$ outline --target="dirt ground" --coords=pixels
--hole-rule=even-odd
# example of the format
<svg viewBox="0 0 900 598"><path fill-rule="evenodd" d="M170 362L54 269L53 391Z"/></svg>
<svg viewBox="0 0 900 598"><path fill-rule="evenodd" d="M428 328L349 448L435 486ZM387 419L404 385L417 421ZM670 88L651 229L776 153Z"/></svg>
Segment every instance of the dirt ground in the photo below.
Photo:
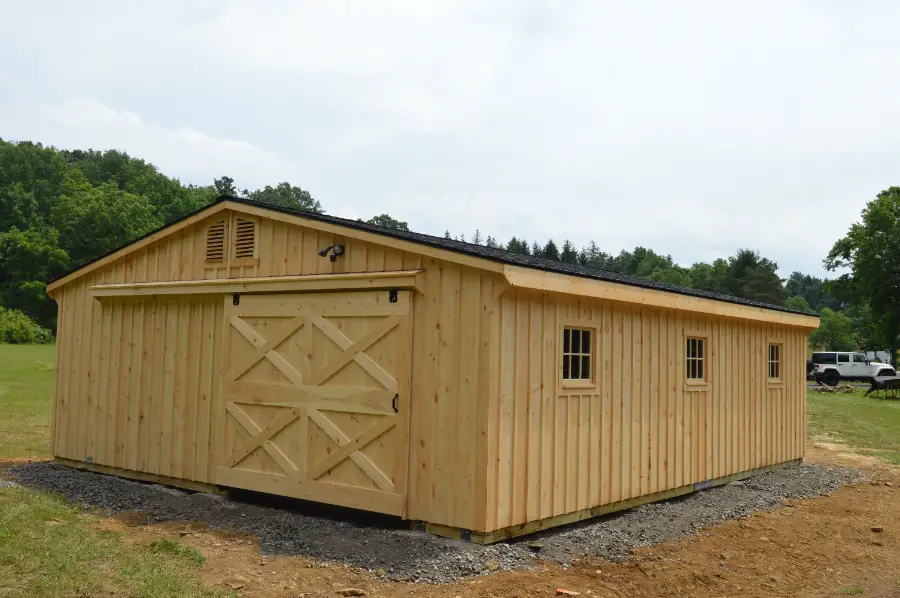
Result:
<svg viewBox="0 0 900 598"><path fill-rule="evenodd" d="M212 532L198 522L148 526L138 516L104 520L103 525L126 532L131 541L144 542L167 536L199 549L209 559L201 570L202 579L211 586L236 589L246 598L286 598L338 596L339 589L360 588L370 597L503 597L554 596L558 587L595 597L718 596L777 596L792 597L857 595L900 598L900 469L889 467L876 459L845 452L839 444L810 443L807 449L808 461L861 467L873 472L873 483L843 489L835 495L807 501L794 501L779 509L712 527L685 541L635 550L629 563L618 564L588 559L566 570L551 564L534 571L505 572L443 586L383 582L375 575L334 565L324 566L301 557L261 557L254 537Z"/></svg>

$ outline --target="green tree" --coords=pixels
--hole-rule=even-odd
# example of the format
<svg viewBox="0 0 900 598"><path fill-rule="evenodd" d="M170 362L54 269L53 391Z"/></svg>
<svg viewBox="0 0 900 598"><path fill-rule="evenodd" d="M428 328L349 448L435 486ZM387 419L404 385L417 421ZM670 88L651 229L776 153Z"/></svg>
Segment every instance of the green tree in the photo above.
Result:
<svg viewBox="0 0 900 598"><path fill-rule="evenodd" d="M758 252L747 249L741 249L733 256L728 259L728 272L722 283L723 290L728 294L738 297L770 304L781 305L785 299L782 281L777 274L777 263L762 257Z"/></svg>
<svg viewBox="0 0 900 598"><path fill-rule="evenodd" d="M560 260L567 263L573 263L573 264L578 262L578 253L576 250L574 245L566 238L562 247L562 250L560 254Z"/></svg>
<svg viewBox="0 0 900 598"><path fill-rule="evenodd" d="M94 188L84 181L71 180L51 210L50 222L59 232L59 243L69 256L73 265L78 266L122 246L140 236L162 225L162 220L147 198L122 191L115 184L109 183Z"/></svg>
<svg viewBox="0 0 900 598"><path fill-rule="evenodd" d="M13 226L9 231L0 233L0 304L10 308L20 309L36 320L44 327L55 329L56 313L55 304L46 293L46 282L66 271L69 265L68 255L58 245L58 233L52 228L20 230Z"/></svg>
<svg viewBox="0 0 900 598"><path fill-rule="evenodd" d="M873 325L879 336L887 342L893 361L900 343L900 187L892 187L880 193L862 212L861 221L853 224L847 234L835 243L824 262L827 269L849 268L850 272L841 276L838 287L856 305L867 304L871 312Z"/></svg>
<svg viewBox="0 0 900 598"><path fill-rule="evenodd" d="M541 257L552 260L559 261L560 257L559 251L557 246L553 240L549 239L547 243L541 252Z"/></svg>
<svg viewBox="0 0 900 598"><path fill-rule="evenodd" d="M843 351L854 351L858 349L858 341L854 333L854 324L852 319L844 313L834 311L829 308L824 308L820 314L820 324L818 328L812 331L809 337L809 345L816 350Z"/></svg>
<svg viewBox="0 0 900 598"><path fill-rule="evenodd" d="M282 182L274 187L267 185L262 189L245 194L252 200L290 209L319 213L323 213L324 211L319 201L314 199L308 192L287 182ZM228 177L222 177L229 181Z"/></svg>
<svg viewBox="0 0 900 598"><path fill-rule="evenodd" d="M409 231L408 223L404 221L400 221L393 218L387 214L383 214L378 216L375 216L366 221L369 224L381 226L387 228L405 231Z"/></svg>
<svg viewBox="0 0 900 598"><path fill-rule="evenodd" d="M785 307L796 311L800 311L810 313L814 310L812 308L804 297L797 295L799 296L794 296L785 301Z"/></svg>
<svg viewBox="0 0 900 598"><path fill-rule="evenodd" d="M727 292L725 289L725 281L729 272L729 268L728 261L719 257L711 263L699 262L692 265L690 269L690 273L691 287L712 292Z"/></svg>
<svg viewBox="0 0 900 598"><path fill-rule="evenodd" d="M531 255L531 250L529 244L524 238L521 240L517 239L514 235L507 243L506 248L508 251L525 255Z"/></svg>
<svg viewBox="0 0 900 598"><path fill-rule="evenodd" d="M224 176L214 179L213 186L217 195L225 195L235 197L239 195L238 191L232 178L227 176Z"/></svg>
<svg viewBox="0 0 900 598"><path fill-rule="evenodd" d="M176 179L169 178L158 171L157 167L145 161L116 150L94 151L71 150L63 152L69 164L80 172L91 186L98 187L104 184L113 184L122 191L145 197L154 208L158 216L165 222L170 222L211 202L216 197L215 190L211 187L205 187L201 198L196 192L197 188L185 187Z"/></svg>
<svg viewBox="0 0 900 598"><path fill-rule="evenodd" d="M803 297L811 308L818 311L825 307L829 307L833 310L839 310L843 308L843 304L829 293L825 286L826 281L820 278L794 271L785 282L785 290L788 295L792 297L797 296Z"/></svg>
<svg viewBox="0 0 900 598"><path fill-rule="evenodd" d="M36 217L45 219L49 214L51 206L59 195L67 175L72 169L63 153L51 147L45 147L41 144L24 141L13 143L0 140L0 190L21 183L20 189L32 195L35 202ZM8 230L4 226L1 230Z"/></svg>
<svg viewBox="0 0 900 598"><path fill-rule="evenodd" d="M32 192L26 189L25 185L19 181L5 186L0 186L0 230L7 230L12 227L23 229L40 222L37 200Z"/></svg>

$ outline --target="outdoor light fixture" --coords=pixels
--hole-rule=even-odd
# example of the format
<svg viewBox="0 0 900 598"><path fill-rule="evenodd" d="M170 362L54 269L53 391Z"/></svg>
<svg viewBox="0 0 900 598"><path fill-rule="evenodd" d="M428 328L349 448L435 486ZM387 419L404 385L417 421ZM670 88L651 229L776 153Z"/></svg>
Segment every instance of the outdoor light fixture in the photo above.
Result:
<svg viewBox="0 0 900 598"><path fill-rule="evenodd" d="M345 250L345 246L342 244L335 245L331 245L318 251L318 255L321 257L325 257L327 255L331 252L329 257L331 262L336 262L338 257L344 254Z"/></svg>

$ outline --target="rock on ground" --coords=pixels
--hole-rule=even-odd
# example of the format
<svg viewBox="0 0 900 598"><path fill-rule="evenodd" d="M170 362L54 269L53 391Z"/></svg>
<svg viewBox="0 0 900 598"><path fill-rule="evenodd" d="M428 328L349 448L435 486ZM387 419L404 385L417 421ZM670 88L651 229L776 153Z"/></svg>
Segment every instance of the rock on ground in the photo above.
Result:
<svg viewBox="0 0 900 598"><path fill-rule="evenodd" d="M805 464L765 473L746 480L743 485L728 485L553 530L508 543L480 546L390 526L397 522L364 513L327 513L307 503L290 502L291 508L280 508L254 502L242 502L216 495L190 492L72 469L49 461L13 467L8 473L20 484L55 492L78 504L115 514L125 512L143 512L152 522L196 520L208 522L213 528L238 530L259 536L262 552L275 555L300 555L326 562L341 562L369 570L382 570L388 579L447 584L466 576L487 574L492 571L531 567L538 555L532 546L540 542L539 556L566 566L585 554L616 561L625 560L631 548L675 540L722 520L747 517L753 512L777 507L783 500L810 498L836 492L842 484L863 481L866 475L861 470Z"/></svg>

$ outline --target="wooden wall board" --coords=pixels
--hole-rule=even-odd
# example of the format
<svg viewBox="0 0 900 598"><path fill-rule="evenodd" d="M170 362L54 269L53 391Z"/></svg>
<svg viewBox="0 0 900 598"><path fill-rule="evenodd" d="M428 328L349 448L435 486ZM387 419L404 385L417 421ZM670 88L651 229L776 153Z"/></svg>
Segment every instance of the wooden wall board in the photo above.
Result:
<svg viewBox="0 0 900 598"><path fill-rule="evenodd" d="M293 277L316 290L309 305L328 312L353 336L353 306L322 297L358 282L407 289L411 298L406 355L382 353L383 368L396 360L410 359L409 446L395 464L409 469L395 481L406 486L405 499L390 498L385 507L412 519L484 533L618 503L802 457L805 420L803 360L808 320L765 321L738 317L738 311L712 314L614 298L561 293L558 288L518 288L502 273L362 238L258 215L258 257L239 266L205 264L205 231L211 220L198 219L171 235L156 238L57 288L60 305L52 450L60 458L197 482L251 485L256 473L261 474L259 489L324 500L328 493L303 491L277 478L278 464L267 452L254 449L236 474L222 461L252 434L237 428L226 407L231 392L225 383L231 322L225 313L243 318L246 307L230 305L233 284L252 296L252 288L284 291L271 283ZM560 333L566 319L595 329L594 384L575 388L561 387ZM709 360L707 385L685 385L685 337L688 333L706 338ZM276 295L260 296L254 326L264 326L267 318L283 322L292 308ZM784 349L784 382L776 385L766 380L767 343L780 342ZM347 253L334 263L317 255L319 248L336 242L345 243ZM366 485L366 474L342 463L333 475ZM362 451L371 461L385 457L386 443L377 441ZM344 487L338 494L348 503L365 505ZM301 450L295 437L282 442L286 452ZM258 380L278 381L274 365ZM217 293L190 293L196 283ZM262 429L271 416L258 411ZM233 218L226 209L214 217Z"/></svg>

